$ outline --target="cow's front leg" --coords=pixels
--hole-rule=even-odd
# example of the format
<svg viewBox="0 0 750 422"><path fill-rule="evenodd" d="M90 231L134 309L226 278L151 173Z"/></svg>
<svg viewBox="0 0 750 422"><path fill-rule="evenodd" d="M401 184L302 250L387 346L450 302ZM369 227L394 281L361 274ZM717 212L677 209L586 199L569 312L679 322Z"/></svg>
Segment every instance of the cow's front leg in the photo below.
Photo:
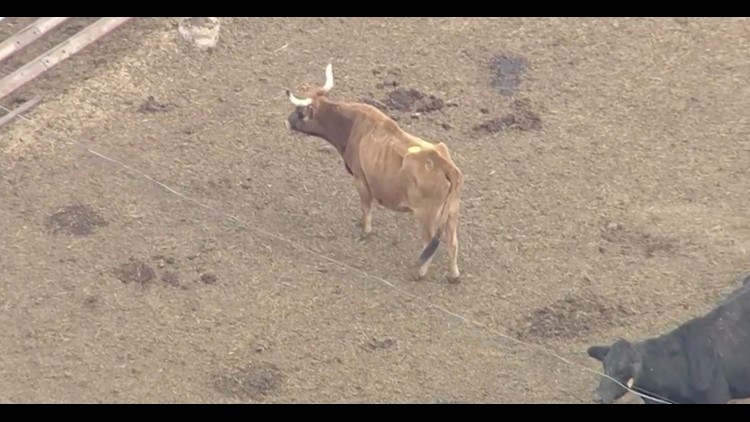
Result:
<svg viewBox="0 0 750 422"><path fill-rule="evenodd" d="M356 184L357 190L359 194L361 206L361 215L360 219L361 235L358 240L362 241L365 240L372 231L372 196L368 186L362 179L357 179Z"/></svg>

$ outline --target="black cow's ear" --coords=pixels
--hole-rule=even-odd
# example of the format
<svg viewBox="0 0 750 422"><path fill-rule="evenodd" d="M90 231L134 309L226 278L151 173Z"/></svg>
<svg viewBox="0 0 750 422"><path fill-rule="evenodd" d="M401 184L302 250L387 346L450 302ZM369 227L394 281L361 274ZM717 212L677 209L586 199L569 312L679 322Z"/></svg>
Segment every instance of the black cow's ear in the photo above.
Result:
<svg viewBox="0 0 750 422"><path fill-rule="evenodd" d="M587 349L587 354L591 357L600 361L603 361L611 348L608 346L602 346L596 345L598 346L592 346Z"/></svg>

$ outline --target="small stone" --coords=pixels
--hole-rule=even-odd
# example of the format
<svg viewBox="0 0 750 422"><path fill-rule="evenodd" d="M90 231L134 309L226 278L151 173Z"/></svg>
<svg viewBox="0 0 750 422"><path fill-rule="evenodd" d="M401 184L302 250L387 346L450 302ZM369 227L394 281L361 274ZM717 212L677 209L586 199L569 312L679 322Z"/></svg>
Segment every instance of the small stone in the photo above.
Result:
<svg viewBox="0 0 750 422"><path fill-rule="evenodd" d="M219 18L213 17L186 17L181 20L178 27L178 31L183 38L197 48L203 50L214 48L218 41L220 26Z"/></svg>

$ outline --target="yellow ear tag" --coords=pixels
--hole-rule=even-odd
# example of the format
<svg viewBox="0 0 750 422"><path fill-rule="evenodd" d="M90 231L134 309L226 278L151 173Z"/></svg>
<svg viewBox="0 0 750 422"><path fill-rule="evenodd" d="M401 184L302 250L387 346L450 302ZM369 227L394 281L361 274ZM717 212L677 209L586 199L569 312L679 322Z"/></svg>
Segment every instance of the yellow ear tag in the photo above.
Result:
<svg viewBox="0 0 750 422"><path fill-rule="evenodd" d="M634 380L631 376L627 382L626 384L629 389L632 389L633 383L634 385Z"/></svg>
<svg viewBox="0 0 750 422"><path fill-rule="evenodd" d="M412 146L408 148L408 152L411 153L415 153L420 152L422 148L419 146Z"/></svg>

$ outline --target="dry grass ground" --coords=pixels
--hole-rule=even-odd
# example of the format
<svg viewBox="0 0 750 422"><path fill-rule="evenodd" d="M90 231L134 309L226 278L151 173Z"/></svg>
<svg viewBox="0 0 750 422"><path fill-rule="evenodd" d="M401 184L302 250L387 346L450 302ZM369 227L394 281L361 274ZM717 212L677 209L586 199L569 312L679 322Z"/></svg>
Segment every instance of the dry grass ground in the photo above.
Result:
<svg viewBox="0 0 750 422"><path fill-rule="evenodd" d="M582 367L600 369L585 353L586 346L622 336L634 339L660 333L686 318L705 312L748 270L750 223L747 218L749 155L750 66L747 19L264 19L224 18L218 49L210 54L193 51L179 40L174 19L139 19L52 70L4 104L38 92L46 101L31 115L35 123L16 121L0 136L0 269L0 321L6 332L0 339L0 402L589 402L597 377L584 369L503 339L499 332L554 351ZM409 281L403 270L418 254L419 242L411 219L376 208L373 239L357 243L358 197L339 157L320 141L287 133L282 122L292 109L282 90L324 82L324 66L333 62L335 99L364 99L387 109L407 130L431 140L446 142L466 178L459 235L463 283L451 286L441 276L447 265L442 248L424 282ZM139 175L89 153L81 144L121 161L207 205L203 208L159 187ZM481 330L410 297L409 293L488 326ZM24 21L1 21L0 38L15 32ZM347 269L304 248L354 267ZM390 281L396 289L364 273Z"/></svg>

